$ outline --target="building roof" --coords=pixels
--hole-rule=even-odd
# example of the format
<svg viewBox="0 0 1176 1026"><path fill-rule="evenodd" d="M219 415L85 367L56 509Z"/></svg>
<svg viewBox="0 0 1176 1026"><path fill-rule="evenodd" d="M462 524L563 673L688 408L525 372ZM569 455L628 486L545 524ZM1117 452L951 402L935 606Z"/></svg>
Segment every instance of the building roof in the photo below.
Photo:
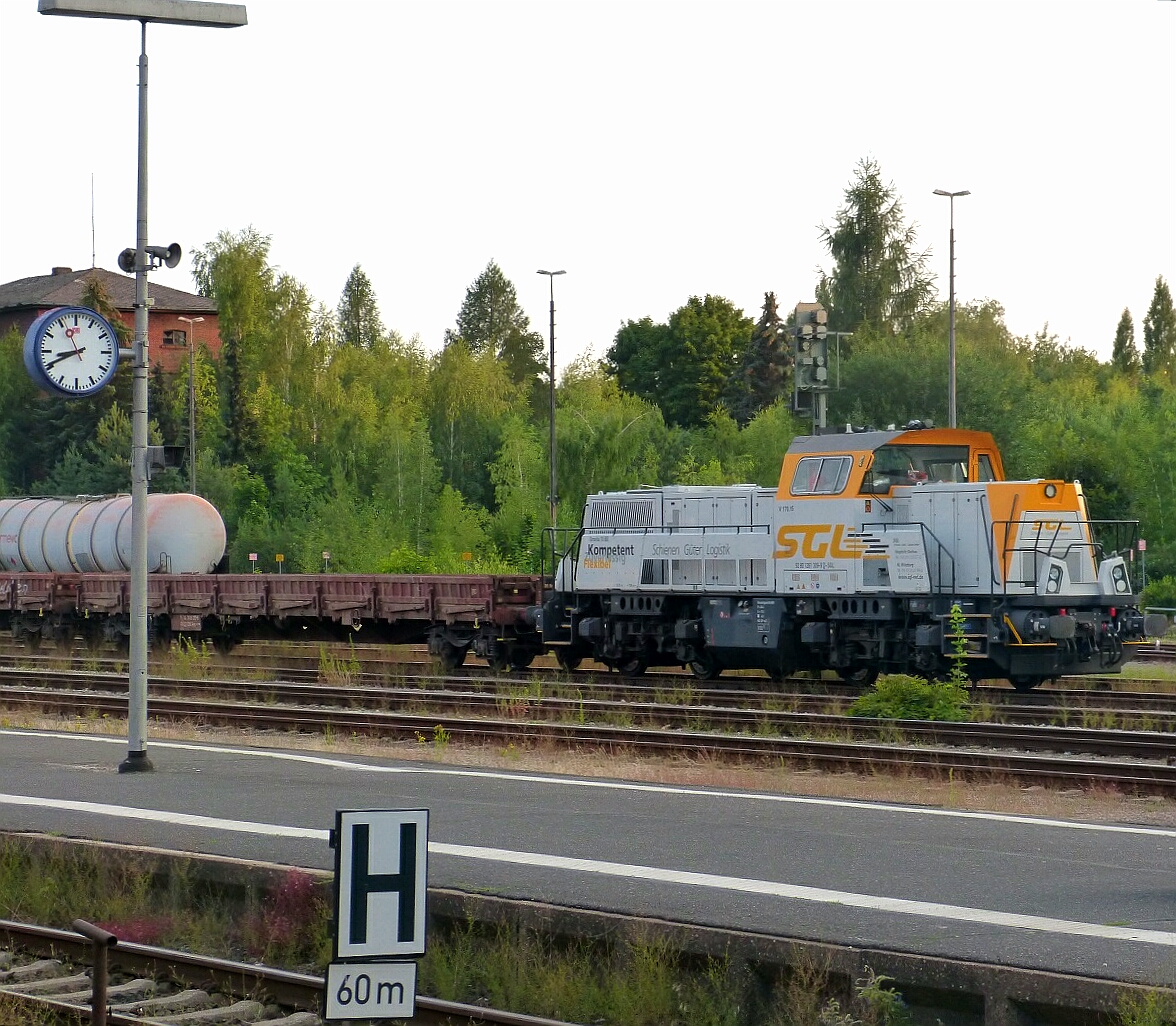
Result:
<svg viewBox="0 0 1176 1026"><path fill-rule="evenodd" d="M49 308L61 306L82 305L82 294L87 278L97 277L105 288L115 308L129 311L134 307L135 278L100 268L93 268L77 271L62 267L55 268L52 274L26 278L0 285L0 311L18 308ZM214 300L151 282L148 291L153 311L212 313L218 311Z"/></svg>

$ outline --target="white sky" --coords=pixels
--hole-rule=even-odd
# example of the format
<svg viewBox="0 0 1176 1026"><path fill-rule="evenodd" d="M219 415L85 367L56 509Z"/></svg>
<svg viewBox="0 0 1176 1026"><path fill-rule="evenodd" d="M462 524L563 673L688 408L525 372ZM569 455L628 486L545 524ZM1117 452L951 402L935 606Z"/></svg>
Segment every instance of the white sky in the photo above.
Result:
<svg viewBox="0 0 1176 1026"><path fill-rule="evenodd" d="M556 283L558 365L588 349L602 357L621 323L647 315L662 321L692 294L720 293L757 318L765 290L776 291L782 312L813 296L818 265L830 266L817 227L832 222L859 158L872 155L897 188L947 298L948 202L932 189L972 190L956 202L957 296L1001 301L1013 332L1028 336L1043 326L1106 359L1122 309L1131 308L1138 340L1157 274L1176 285L1176 4L1165 0L864 2L419 2L247 0L249 26L228 31L155 25L150 28L150 243L183 245L182 265L152 275L158 283L193 290L188 254L221 231L253 227L272 238L271 260L332 308L356 262L372 280L384 324L437 349L473 280L493 257L513 282L535 328L547 334L548 281L536 268L568 270ZM91 174L95 190L97 263L115 270L118 251L135 243L137 23L41 16L35 0L0 0L0 282L91 263Z"/></svg>

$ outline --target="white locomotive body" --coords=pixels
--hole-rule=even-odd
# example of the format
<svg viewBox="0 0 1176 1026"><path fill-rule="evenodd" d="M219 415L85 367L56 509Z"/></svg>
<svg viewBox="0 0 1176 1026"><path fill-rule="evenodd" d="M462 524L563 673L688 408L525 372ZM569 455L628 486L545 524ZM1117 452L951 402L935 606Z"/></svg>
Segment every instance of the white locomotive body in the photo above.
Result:
<svg viewBox="0 0 1176 1026"><path fill-rule="evenodd" d="M589 496L577 541L564 558L542 617L544 640L568 666L589 655L632 675L650 665L689 664L700 677L713 678L725 668L759 667L778 677L799 669L833 669L848 680L870 681L881 671L944 675L961 656L972 678L1006 677L1023 689L1063 673L1115 672L1144 638L1146 623L1136 604L1122 552L1133 542L1135 524L1092 522L1079 483L1007 480L992 436L978 432L919 428L797 438L787 453L776 490L751 485L650 488Z"/></svg>

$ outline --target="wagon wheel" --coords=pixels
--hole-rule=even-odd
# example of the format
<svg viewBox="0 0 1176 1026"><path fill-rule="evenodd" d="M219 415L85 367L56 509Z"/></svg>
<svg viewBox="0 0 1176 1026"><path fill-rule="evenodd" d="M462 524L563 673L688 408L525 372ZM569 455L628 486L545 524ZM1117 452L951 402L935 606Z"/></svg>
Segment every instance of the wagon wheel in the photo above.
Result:
<svg viewBox="0 0 1176 1026"><path fill-rule="evenodd" d="M565 648L557 648L555 654L558 665L566 672L574 672L580 665L582 661L582 657Z"/></svg>
<svg viewBox="0 0 1176 1026"><path fill-rule="evenodd" d="M723 670L712 653L704 651L698 658L690 661L688 665L696 678L701 680L710 681L718 679Z"/></svg>
<svg viewBox="0 0 1176 1026"><path fill-rule="evenodd" d="M1040 684L1046 678L1036 675L1014 675L1009 678L1011 684L1014 689L1019 692L1029 692Z"/></svg>
<svg viewBox="0 0 1176 1026"><path fill-rule="evenodd" d="M86 647L90 653L96 653L100 650L105 639L101 623L94 621L88 621L83 628L83 635Z"/></svg>
<svg viewBox="0 0 1176 1026"><path fill-rule="evenodd" d="M877 679L879 672L876 667L858 665L848 668L841 668L836 671L839 678L846 683L860 686L864 688L873 686Z"/></svg>
<svg viewBox="0 0 1176 1026"><path fill-rule="evenodd" d="M447 673L455 670L464 664L469 647L456 645L446 641L442 643L439 657L442 667Z"/></svg>
<svg viewBox="0 0 1176 1026"><path fill-rule="evenodd" d="M512 670L519 671L524 670L532 664L535 654L533 651L516 651L510 658L509 663Z"/></svg>
<svg viewBox="0 0 1176 1026"><path fill-rule="evenodd" d="M487 662L492 672L497 673L502 673L508 670L511 665L511 660L503 649L499 646L495 645L487 656Z"/></svg>
<svg viewBox="0 0 1176 1026"><path fill-rule="evenodd" d="M635 677L643 675L647 668L647 663L642 657L633 657L616 664L618 671L622 676Z"/></svg>

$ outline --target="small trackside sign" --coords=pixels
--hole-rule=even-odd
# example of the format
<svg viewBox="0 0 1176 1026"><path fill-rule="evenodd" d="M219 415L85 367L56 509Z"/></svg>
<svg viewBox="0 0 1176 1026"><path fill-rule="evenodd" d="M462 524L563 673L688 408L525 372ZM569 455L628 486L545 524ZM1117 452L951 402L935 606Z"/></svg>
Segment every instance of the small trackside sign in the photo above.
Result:
<svg viewBox="0 0 1176 1026"><path fill-rule="evenodd" d="M333 962L328 967L325 985L325 1001L324 1020L355 1020L397 1018L412 1018L415 1012L415 990L417 967L416 962L360 963Z"/></svg>
<svg viewBox="0 0 1176 1026"><path fill-rule="evenodd" d="M338 810L335 829L337 902L335 959L411 958L425 953L425 907L427 880L428 810Z"/></svg>

